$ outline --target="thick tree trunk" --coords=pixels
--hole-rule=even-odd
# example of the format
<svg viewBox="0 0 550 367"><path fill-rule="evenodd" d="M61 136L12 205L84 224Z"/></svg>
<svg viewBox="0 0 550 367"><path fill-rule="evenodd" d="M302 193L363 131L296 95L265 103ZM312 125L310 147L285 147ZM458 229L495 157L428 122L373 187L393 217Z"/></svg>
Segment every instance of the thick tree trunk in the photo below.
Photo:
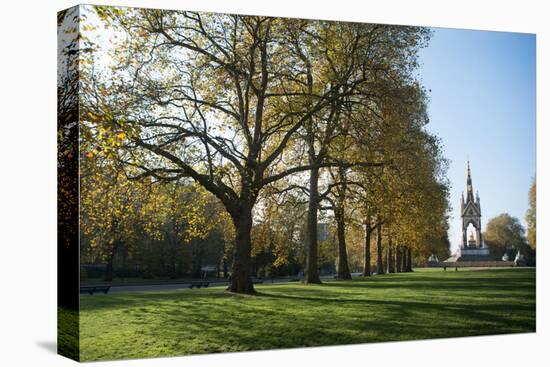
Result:
<svg viewBox="0 0 550 367"><path fill-rule="evenodd" d="M338 250L338 266L337 279L350 280L352 279L349 268L345 238L345 219L343 207L335 209L335 219L337 223Z"/></svg>
<svg viewBox="0 0 550 367"><path fill-rule="evenodd" d="M404 259L403 263L404 267L403 271L406 272L412 272L412 256L411 251L409 247L405 247L404 252Z"/></svg>
<svg viewBox="0 0 550 367"><path fill-rule="evenodd" d="M317 219L318 211L318 205L319 199L318 186L319 168L314 168L310 170L309 198L307 222L306 249L306 259L304 279L304 283L309 284L307 283L321 284L321 282L318 271L318 238L317 229L318 217Z"/></svg>
<svg viewBox="0 0 550 367"><path fill-rule="evenodd" d="M252 218L252 209L253 203L246 203L241 205L240 212L232 217L235 228L236 236L234 259L231 275L230 284L228 288L229 291L237 293L251 294L255 293L251 276L251 240Z"/></svg>
<svg viewBox="0 0 550 367"><path fill-rule="evenodd" d="M390 236L388 240L387 251L387 273L394 273L395 271L394 267L393 248L393 242L391 236Z"/></svg>
<svg viewBox="0 0 550 367"><path fill-rule="evenodd" d="M364 276L371 276L371 256L370 249L371 237L372 229L370 225L370 221L366 223L365 228L365 235L364 254L363 275Z"/></svg>
<svg viewBox="0 0 550 367"><path fill-rule="evenodd" d="M396 245L395 258L395 272L398 273L402 272L402 249L400 245L398 244Z"/></svg>
<svg viewBox="0 0 550 367"><path fill-rule="evenodd" d="M384 274L383 262L382 241L382 224L379 220L376 225L376 229L377 239L376 243L377 251L377 274Z"/></svg>
<svg viewBox="0 0 550 367"><path fill-rule="evenodd" d="M318 269L318 233L317 235L319 195L318 188L319 172L319 168L316 166L319 158L316 154L314 124L311 116L306 126L307 135L306 139L308 147L308 153L309 163L314 167L310 170L308 214L307 219L306 244L306 260L304 272L304 283L321 284ZM313 77L311 65L306 61L307 73L306 71L308 91L310 95L313 93ZM312 105L312 100L308 97L307 102L308 107Z"/></svg>
<svg viewBox="0 0 550 367"><path fill-rule="evenodd" d="M401 267L403 272L406 272L407 270L407 258L408 254L407 247L403 247L402 262Z"/></svg>

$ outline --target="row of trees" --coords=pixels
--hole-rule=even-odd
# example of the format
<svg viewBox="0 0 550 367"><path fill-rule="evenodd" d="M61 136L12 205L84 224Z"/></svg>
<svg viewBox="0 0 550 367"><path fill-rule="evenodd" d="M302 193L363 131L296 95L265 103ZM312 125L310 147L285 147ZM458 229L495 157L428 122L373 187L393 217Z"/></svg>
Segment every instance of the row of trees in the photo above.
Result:
<svg viewBox="0 0 550 367"><path fill-rule="evenodd" d="M445 178L446 162L438 139L427 132L426 93L415 77L418 50L427 44L431 33L424 28L157 10L98 7L83 7L83 25L79 31L80 51L78 61L82 175L81 190L83 230L91 249L104 255L107 263L119 244L159 241L180 246L197 238L206 238L214 231L235 234L231 240L231 292L253 293L253 260L261 253L278 267L293 257L303 264L306 283L319 283L319 217L335 225L338 278L350 278L349 242L360 227L363 232L361 258L364 275L371 275L371 263L376 257L376 272L383 273L385 257L388 272L410 268L412 253L447 252L448 183ZM370 253L372 241L376 255Z"/></svg>
<svg viewBox="0 0 550 367"><path fill-rule="evenodd" d="M154 185L152 180L144 180L132 181L127 178L123 169L90 154L81 164L81 215L81 258L85 264L106 263L104 278L112 281L114 264L117 254L122 266L127 271L131 264L142 275L151 277L159 275L173 277L188 273L199 273L201 262L196 263L195 258L210 263L219 264L224 260L225 248L225 235L231 233L227 217L220 213L220 206L218 201L199 186L191 182L183 181Z"/></svg>

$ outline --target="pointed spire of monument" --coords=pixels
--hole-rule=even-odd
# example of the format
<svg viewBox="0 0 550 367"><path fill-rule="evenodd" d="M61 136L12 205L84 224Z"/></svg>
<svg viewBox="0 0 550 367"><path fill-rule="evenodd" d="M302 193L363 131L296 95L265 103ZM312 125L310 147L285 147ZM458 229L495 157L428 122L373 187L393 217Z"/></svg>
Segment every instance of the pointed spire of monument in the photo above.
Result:
<svg viewBox="0 0 550 367"><path fill-rule="evenodd" d="M467 202L472 201L474 200L473 191L471 174L470 163L469 159L468 158L467 165L467 198L466 200Z"/></svg>

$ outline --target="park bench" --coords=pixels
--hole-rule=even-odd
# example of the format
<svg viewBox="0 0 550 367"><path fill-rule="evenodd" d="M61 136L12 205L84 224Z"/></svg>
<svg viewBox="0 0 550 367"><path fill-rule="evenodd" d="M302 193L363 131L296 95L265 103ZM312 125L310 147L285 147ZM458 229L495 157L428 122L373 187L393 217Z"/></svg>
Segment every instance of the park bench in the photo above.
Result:
<svg viewBox="0 0 550 367"><path fill-rule="evenodd" d="M87 293L91 295L92 295L97 292L102 292L105 294L107 294L111 286L109 285L97 285L95 286L81 286L80 289L80 294Z"/></svg>
<svg viewBox="0 0 550 367"><path fill-rule="evenodd" d="M196 288L200 288L202 287L207 288L209 286L210 282L202 281L198 281L200 282L192 282L189 284L189 288L191 289Z"/></svg>

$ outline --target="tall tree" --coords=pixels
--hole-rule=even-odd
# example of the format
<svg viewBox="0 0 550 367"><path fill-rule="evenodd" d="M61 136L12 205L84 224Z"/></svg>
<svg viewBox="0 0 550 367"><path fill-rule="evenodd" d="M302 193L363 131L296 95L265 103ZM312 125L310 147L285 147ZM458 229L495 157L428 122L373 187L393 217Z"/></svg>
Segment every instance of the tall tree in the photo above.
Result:
<svg viewBox="0 0 550 367"><path fill-rule="evenodd" d="M241 293L254 293L251 271L253 211L264 187L304 171L310 174L306 268L306 282L319 283L317 267L317 225L319 173L324 167L373 167L392 157L381 150L375 158L354 156L352 161L336 161L330 154L330 143L340 132L340 114L346 103L368 110L384 96L414 83L417 53L430 37L425 28L353 24L175 11L97 7L97 13L119 36L110 49L111 67L95 69L90 68L83 84L82 117L85 123L124 134L119 161L139 173L132 178L152 177L157 181L176 181L183 177L191 178L219 199L232 219L235 231L234 260L229 290ZM376 131L363 135L369 141L378 138Z"/></svg>
<svg viewBox="0 0 550 367"><path fill-rule="evenodd" d="M386 264L387 268L386 272L389 274L390 273L395 273L395 267L394 269L395 261L393 253L393 240L390 232L388 235L388 240L386 249L387 253L387 259Z"/></svg>
<svg viewBox="0 0 550 367"><path fill-rule="evenodd" d="M363 251L364 255L363 260L363 271L362 276L371 276L372 271L371 268L371 245L372 239L371 241L372 234L375 228L375 227L372 223L372 219L369 217L367 217L364 222L364 242Z"/></svg>
<svg viewBox="0 0 550 367"><path fill-rule="evenodd" d="M118 31L126 33L127 37L114 53L116 65L124 65L114 70L115 78L101 85L97 81L94 86L99 93L89 93L87 108L101 117L103 121L125 129L129 140L125 163L141 169L141 176L152 176L159 180L173 180L179 177L191 177L219 199L232 218L236 233L234 263L229 290L241 293L252 293L251 266L251 245L252 211L260 192L265 186L294 173L311 170L312 164L298 160L291 167L281 161L285 149L314 114L333 104L347 89L341 83L315 82L320 85L312 95L301 69L302 62L287 43L296 20L141 9L127 9L104 15ZM108 89L117 91L117 97L106 96L100 91ZM304 98L312 102L304 104Z"/></svg>
<svg viewBox="0 0 550 367"><path fill-rule="evenodd" d="M516 251L521 251L525 252L527 246L527 242L525 236L525 230L518 218L512 216L507 213L502 213L488 221L483 237L494 253L501 256L505 253L509 253L509 256L514 256Z"/></svg>
<svg viewBox="0 0 550 367"><path fill-rule="evenodd" d="M347 280L351 279L351 274L349 268L348 257L346 243L346 224L347 220L346 215L346 201L348 186L346 170L344 167L338 167L335 172L331 171L332 181L334 185L332 192L335 198L329 198L330 190L327 194L326 199L331 203L330 208L333 211L336 224L338 257L337 272L337 278L340 279Z"/></svg>
<svg viewBox="0 0 550 367"><path fill-rule="evenodd" d="M379 216L377 219L376 226L376 242L377 264L377 274L384 274L383 258L382 243L382 224L383 224L382 220Z"/></svg>

